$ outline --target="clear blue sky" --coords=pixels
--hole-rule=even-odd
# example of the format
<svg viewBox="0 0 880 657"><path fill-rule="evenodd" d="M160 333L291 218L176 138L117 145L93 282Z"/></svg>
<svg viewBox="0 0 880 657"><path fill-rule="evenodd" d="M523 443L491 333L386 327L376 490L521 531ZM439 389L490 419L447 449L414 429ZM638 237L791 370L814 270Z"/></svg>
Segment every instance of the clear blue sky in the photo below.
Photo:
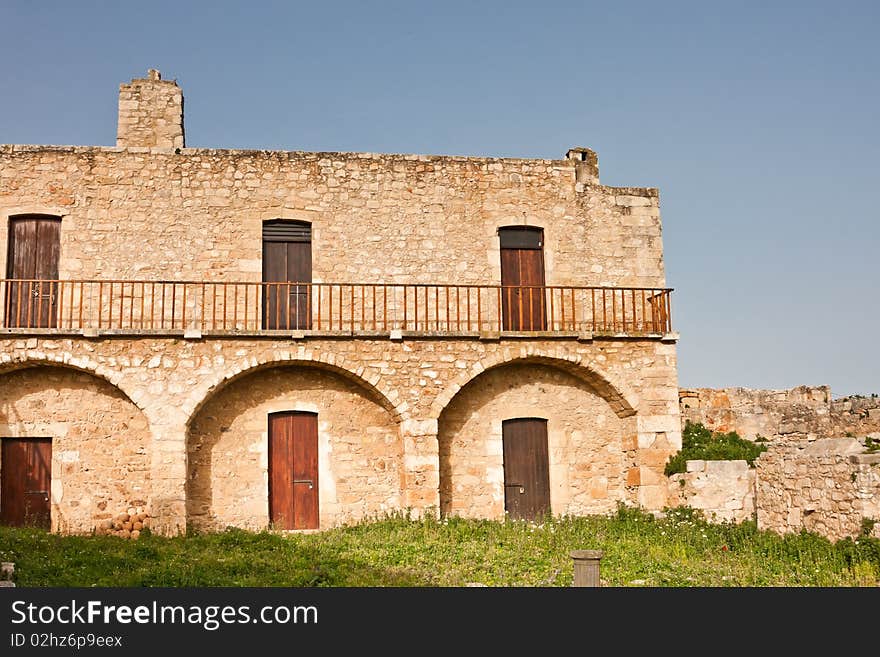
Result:
<svg viewBox="0 0 880 657"><path fill-rule="evenodd" d="M673 319L680 333L679 370L681 386L786 388L802 384L830 384L834 395L880 392L880 2L821 2L552 2L456 2L66 2L3 0L0 6L0 143L114 145L118 86L155 67L184 90L187 146L201 147L383 152L560 158L571 145L596 149L603 184L659 187L668 284L674 288Z"/></svg>

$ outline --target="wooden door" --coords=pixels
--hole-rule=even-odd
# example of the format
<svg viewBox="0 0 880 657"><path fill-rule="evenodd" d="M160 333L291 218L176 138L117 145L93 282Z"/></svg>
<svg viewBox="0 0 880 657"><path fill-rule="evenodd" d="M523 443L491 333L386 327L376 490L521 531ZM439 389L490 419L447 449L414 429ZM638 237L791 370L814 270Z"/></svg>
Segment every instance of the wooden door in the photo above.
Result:
<svg viewBox="0 0 880 657"><path fill-rule="evenodd" d="M271 524L278 529L317 529L319 525L317 414L306 412L283 412L270 414L269 419L269 510Z"/></svg>
<svg viewBox="0 0 880 657"><path fill-rule="evenodd" d="M544 265L543 256L543 230L527 227L500 228L501 250L502 319L502 330L521 331L546 331L546 314Z"/></svg>
<svg viewBox="0 0 880 657"><path fill-rule="evenodd" d="M310 285L304 285L312 282L311 226L304 222L282 221L270 221L263 225L263 280L264 284L263 305L263 328L276 330L311 329Z"/></svg>
<svg viewBox="0 0 880 657"><path fill-rule="evenodd" d="M550 496L547 421L543 419L533 418L506 419L502 424L505 509L511 519L541 520L550 510Z"/></svg>
<svg viewBox="0 0 880 657"><path fill-rule="evenodd" d="M57 310L56 306L58 270L60 250L60 218L37 215L24 215L10 219L7 266L7 278L11 281L6 285L5 314L7 327L52 328L56 326Z"/></svg>
<svg viewBox="0 0 880 657"><path fill-rule="evenodd" d="M33 526L50 530L51 443L51 438L3 438L0 466L0 523L13 526Z"/></svg>

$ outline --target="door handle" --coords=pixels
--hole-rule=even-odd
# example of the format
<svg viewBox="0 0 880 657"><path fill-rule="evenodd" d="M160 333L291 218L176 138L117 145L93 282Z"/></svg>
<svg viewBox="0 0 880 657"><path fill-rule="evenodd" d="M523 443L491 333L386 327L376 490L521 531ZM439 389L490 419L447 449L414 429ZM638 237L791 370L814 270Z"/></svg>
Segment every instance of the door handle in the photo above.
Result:
<svg viewBox="0 0 880 657"><path fill-rule="evenodd" d="M518 488L520 494L524 494L525 492L525 487L521 484L505 484L505 488L506 487Z"/></svg>
<svg viewBox="0 0 880 657"><path fill-rule="evenodd" d="M313 490L313 480L295 479L294 478L293 483L294 484L308 484L309 488Z"/></svg>

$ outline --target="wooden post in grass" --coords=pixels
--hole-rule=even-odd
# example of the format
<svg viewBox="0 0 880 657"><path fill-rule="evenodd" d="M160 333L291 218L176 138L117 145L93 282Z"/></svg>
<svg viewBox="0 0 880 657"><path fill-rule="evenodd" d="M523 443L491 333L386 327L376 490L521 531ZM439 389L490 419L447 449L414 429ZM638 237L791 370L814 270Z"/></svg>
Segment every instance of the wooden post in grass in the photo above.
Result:
<svg viewBox="0 0 880 657"><path fill-rule="evenodd" d="M571 552L571 556L574 562L574 587L601 587L599 565L604 552L600 550L576 550Z"/></svg>
<svg viewBox="0 0 880 657"><path fill-rule="evenodd" d="M14 562L2 562L0 565L0 586L5 587L16 587L13 581L14 569Z"/></svg>

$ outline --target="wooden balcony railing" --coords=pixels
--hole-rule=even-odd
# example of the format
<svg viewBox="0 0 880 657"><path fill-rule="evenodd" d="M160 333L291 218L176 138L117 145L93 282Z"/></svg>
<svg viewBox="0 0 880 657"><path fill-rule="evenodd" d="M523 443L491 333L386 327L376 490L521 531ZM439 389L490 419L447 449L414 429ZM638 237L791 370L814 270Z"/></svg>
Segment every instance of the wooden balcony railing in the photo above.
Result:
<svg viewBox="0 0 880 657"><path fill-rule="evenodd" d="M300 331L367 333L397 330L451 334L479 332L516 332L583 333L641 336L665 334L671 332L670 288L600 287L329 283L292 283L90 280L0 280L0 304L6 329L108 330L162 332L197 330L203 333L262 333Z"/></svg>

